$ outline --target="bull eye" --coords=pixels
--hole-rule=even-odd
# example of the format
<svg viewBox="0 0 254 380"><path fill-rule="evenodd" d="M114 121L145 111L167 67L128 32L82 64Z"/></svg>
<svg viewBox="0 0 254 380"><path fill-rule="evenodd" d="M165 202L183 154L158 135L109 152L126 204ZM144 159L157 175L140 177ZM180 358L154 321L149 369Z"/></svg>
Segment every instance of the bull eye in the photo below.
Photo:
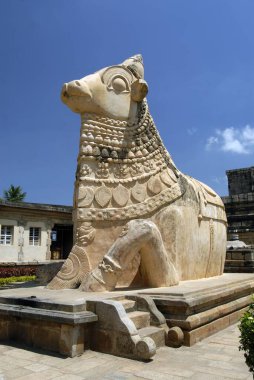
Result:
<svg viewBox="0 0 254 380"><path fill-rule="evenodd" d="M123 78L119 77L115 77L115 79L114 77L111 83L112 88L117 92L122 92L128 90L128 87L126 82Z"/></svg>

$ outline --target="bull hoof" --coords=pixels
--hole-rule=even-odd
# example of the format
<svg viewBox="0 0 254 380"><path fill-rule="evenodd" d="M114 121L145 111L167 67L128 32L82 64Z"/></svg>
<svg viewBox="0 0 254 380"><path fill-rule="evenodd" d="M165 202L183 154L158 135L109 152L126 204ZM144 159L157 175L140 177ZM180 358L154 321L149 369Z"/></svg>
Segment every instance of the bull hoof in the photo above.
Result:
<svg viewBox="0 0 254 380"><path fill-rule="evenodd" d="M98 269L95 269L95 270L87 274L84 279L81 285L80 286L80 290L84 291L85 292L105 292L110 290L112 289L108 289L105 283L102 278L101 273L102 272Z"/></svg>

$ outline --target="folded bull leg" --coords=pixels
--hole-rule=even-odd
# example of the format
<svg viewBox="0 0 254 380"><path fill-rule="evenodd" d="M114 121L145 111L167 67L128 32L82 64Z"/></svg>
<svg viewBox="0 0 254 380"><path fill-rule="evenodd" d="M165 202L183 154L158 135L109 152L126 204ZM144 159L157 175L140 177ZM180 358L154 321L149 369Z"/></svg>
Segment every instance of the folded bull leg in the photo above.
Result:
<svg viewBox="0 0 254 380"><path fill-rule="evenodd" d="M103 258L102 262L91 272L85 276L80 288L82 291L109 291L114 289L123 272L126 271L129 264L137 254L141 254L141 265L142 273L148 285L154 287L171 286L178 283L178 278L177 273L173 264L168 257L158 228L153 222L145 220L132 220L127 224L122 233Z"/></svg>

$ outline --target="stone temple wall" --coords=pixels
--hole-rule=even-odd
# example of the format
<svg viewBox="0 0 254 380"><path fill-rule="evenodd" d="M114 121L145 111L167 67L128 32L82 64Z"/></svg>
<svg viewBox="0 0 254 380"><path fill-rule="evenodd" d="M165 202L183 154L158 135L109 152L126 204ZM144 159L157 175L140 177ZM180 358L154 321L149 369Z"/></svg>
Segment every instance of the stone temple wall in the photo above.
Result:
<svg viewBox="0 0 254 380"><path fill-rule="evenodd" d="M228 220L228 240L230 240L230 234L235 233L239 234L239 239L243 241L248 245L254 245L254 167L249 168L246 168L227 171L228 180L229 196L222 197L225 207Z"/></svg>
<svg viewBox="0 0 254 380"><path fill-rule="evenodd" d="M228 184L229 194L230 196L235 195L250 193L254 193L254 167L248 167L250 168L245 168L232 170L228 170L226 173L228 178Z"/></svg>

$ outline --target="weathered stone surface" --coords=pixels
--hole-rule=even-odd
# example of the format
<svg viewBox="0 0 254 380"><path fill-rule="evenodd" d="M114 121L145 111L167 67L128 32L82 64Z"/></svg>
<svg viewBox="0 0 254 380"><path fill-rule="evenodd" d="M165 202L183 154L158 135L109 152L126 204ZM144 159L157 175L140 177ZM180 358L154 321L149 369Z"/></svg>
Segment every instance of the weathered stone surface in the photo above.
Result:
<svg viewBox="0 0 254 380"><path fill-rule="evenodd" d="M230 197L232 195L244 194L254 192L254 167L250 167L248 168L236 169L232 170L228 170L226 173L228 178L228 183L229 193Z"/></svg>
<svg viewBox="0 0 254 380"><path fill-rule="evenodd" d="M64 260L58 260L58 261L51 262L53 261L43 263L43 264L37 266L35 271L36 277L36 281L38 284L45 285L51 281L55 276L58 272L62 266L64 262Z"/></svg>
<svg viewBox="0 0 254 380"><path fill-rule="evenodd" d="M100 207L102 207L106 206L109 202L112 196L112 193L110 189L109 190L106 186L102 186L97 189L95 194L95 198Z"/></svg>
<svg viewBox="0 0 254 380"><path fill-rule="evenodd" d="M238 323L224 330L211 337L206 339L190 349L183 347L176 349L168 347L164 347L158 351L152 363L142 362L124 358L118 358L93 351L85 352L82 356L78 357L73 361L69 360L65 360L61 357L45 355L45 352L33 352L21 347L14 347L2 342L0 349L1 351L1 369L2 377L16 379L20 377L23 380L33 379L35 377L39 379L72 379L80 380L85 378L92 379L101 379L106 378L111 380L138 379L164 380L191 379L199 380L210 379L221 379L219 380L239 379L252 380L252 375L248 371L248 367L245 362L243 353L239 352L239 334Z"/></svg>
<svg viewBox="0 0 254 380"><path fill-rule="evenodd" d="M130 313L129 312L128 316L134 324L138 330L139 329L144 327L148 327L150 324L150 314L147 312L138 311L134 311Z"/></svg>
<svg viewBox="0 0 254 380"><path fill-rule="evenodd" d="M8 319L2 318L0 321L0 339L1 341L5 341L8 340L9 336L9 323L10 323Z"/></svg>
<svg viewBox="0 0 254 380"><path fill-rule="evenodd" d="M61 331L59 343L59 352L64 355L72 357L79 355L81 355L84 351L84 327L81 325L74 326L68 325L63 325L65 324L61 325Z"/></svg>
<svg viewBox="0 0 254 380"><path fill-rule="evenodd" d="M125 187L120 184L113 190L113 198L117 205L121 207L122 205L122 207L126 205L129 199L129 192Z"/></svg>
<svg viewBox="0 0 254 380"><path fill-rule="evenodd" d="M234 248L230 247L227 251L224 271L227 273L235 273L239 272L248 273L254 273L254 247L248 246L244 246L241 248Z"/></svg>
<svg viewBox="0 0 254 380"><path fill-rule="evenodd" d="M92 189L88 187L84 187L84 186L79 188L79 194L78 203L78 207L85 207L90 206L94 198L94 193Z"/></svg>
<svg viewBox="0 0 254 380"><path fill-rule="evenodd" d="M150 359L156 352L156 347L155 343L152 338L146 337L137 343L136 348L137 355L142 359Z"/></svg>
<svg viewBox="0 0 254 380"><path fill-rule="evenodd" d="M228 240L232 240L231 236L237 234L240 240L249 245L254 245L254 220L253 216L254 202L254 167L230 170L226 172L228 179L229 196L222 197L225 207L228 219Z"/></svg>
<svg viewBox="0 0 254 380"><path fill-rule="evenodd" d="M145 334L143 330L143 334L139 335L138 329L144 327L148 328L150 325L150 313L137 310L126 312L121 301L109 300L102 300L98 297L97 299L87 301L87 309L95 312L98 316L98 322L93 327L90 344L92 349L113 354L119 356L131 357L137 359L149 359L156 354L156 345L153 339ZM151 335L154 334L159 342L164 338L162 331L157 328L157 330L145 331Z"/></svg>
<svg viewBox="0 0 254 380"><path fill-rule="evenodd" d="M148 326L150 327L145 327L141 329L138 330L139 336L140 334L141 339L145 337L150 337L155 343L157 348L165 345L165 337L166 333L164 329L152 326Z"/></svg>
<svg viewBox="0 0 254 380"><path fill-rule="evenodd" d="M251 301L251 296L254 290L254 275L233 273L207 279L187 281L182 282L178 285L165 288L150 288L137 290L119 291L95 294L89 293L81 293L77 290L64 290L54 291L37 287L12 290L2 290L0 300L0 339L12 339L24 342L29 345L64 353L69 356L79 355L85 347L116 355L137 358L139 354L136 348L140 345L139 352L144 354L142 359L146 359L146 352L152 354L150 348L144 343L138 343L148 337L153 339L157 346L161 345L167 336L166 342L172 346L180 345L182 340L181 329L184 336L184 345L191 345L235 322ZM147 312L149 311L151 324L160 330L153 329L150 325L144 328L136 329L143 325L142 318L145 314L145 324L148 324ZM137 328L130 318L136 310L141 318L142 323L137 322ZM165 325L165 319L158 310L162 312L166 318L169 329ZM158 309L157 310L148 296L152 297ZM165 334L160 333L162 328ZM142 350L144 344L146 348Z"/></svg>
<svg viewBox="0 0 254 380"><path fill-rule="evenodd" d="M219 275L223 273L226 241L226 218L222 201L212 189L198 181L181 173L177 168L165 148L150 114L145 97L148 91L148 86L144 78L144 67L142 57L138 55L126 60L121 64L105 68L83 78L64 84L61 95L64 102L72 111L81 114L81 134L77 173L75 185L74 225L76 232L76 241L66 263L49 285L51 289L80 287L83 291L100 291L111 290L118 286L135 286L135 281L144 286L161 287L177 284L179 280L195 279ZM93 233L87 231L80 233L87 222Z"/></svg>
<svg viewBox="0 0 254 380"><path fill-rule="evenodd" d="M205 325L191 331L185 331L184 334L184 345L189 346L191 346L197 343L207 337L219 331L224 329L230 325L239 321L239 320L247 308L243 308L245 309L238 310L231 314L215 320Z"/></svg>
<svg viewBox="0 0 254 380"><path fill-rule="evenodd" d="M184 334L182 330L177 326L170 328L167 335L167 345L171 347L180 347L182 344L184 340Z"/></svg>

